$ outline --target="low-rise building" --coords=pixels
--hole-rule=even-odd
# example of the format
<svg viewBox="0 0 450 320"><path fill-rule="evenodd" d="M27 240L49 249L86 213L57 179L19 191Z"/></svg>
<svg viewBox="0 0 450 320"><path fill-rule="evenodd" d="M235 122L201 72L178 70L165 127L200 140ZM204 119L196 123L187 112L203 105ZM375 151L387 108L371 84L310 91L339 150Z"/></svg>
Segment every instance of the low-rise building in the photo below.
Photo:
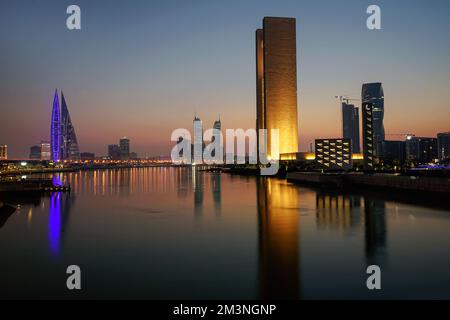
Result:
<svg viewBox="0 0 450 320"><path fill-rule="evenodd" d="M339 138L335 139L315 139L315 155L316 163L322 168L328 170L348 170L352 169L353 165L352 160L352 154L351 139L346 139Z"/></svg>

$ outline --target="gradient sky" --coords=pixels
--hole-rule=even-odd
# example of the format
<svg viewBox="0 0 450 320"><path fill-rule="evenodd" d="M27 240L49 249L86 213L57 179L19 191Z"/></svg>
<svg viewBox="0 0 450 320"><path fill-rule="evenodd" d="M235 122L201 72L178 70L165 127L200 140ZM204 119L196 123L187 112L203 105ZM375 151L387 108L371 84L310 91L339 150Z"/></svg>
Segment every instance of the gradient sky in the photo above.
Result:
<svg viewBox="0 0 450 320"><path fill-rule="evenodd" d="M8 144L10 157L28 157L30 146L49 139L52 96L56 86L63 89L77 134L81 150L103 155L107 154L107 144L118 143L119 137L126 136L131 139L131 149L141 156L168 155L172 146L170 135L174 128L191 128L195 111L209 129L219 114L224 128L255 127L255 84L254 31L261 26L263 16L284 16L297 18L298 82L300 150L305 151L313 138L337 137L341 135L340 106L333 96L346 94L359 99L362 82L382 82L385 93L385 127L387 133L411 133L424 136L434 136L437 132L450 131L450 0L415 1L411 0L380 1L372 0L313 1L291 0L228 0L128 1L70 0L40 1L4 0L0 12L0 143ZM371 31L366 28L366 7L371 4L379 4L382 10L382 31ZM66 7L71 4L79 4L82 12L82 31L66 30ZM402 138L398 136L387 136L392 140Z"/></svg>

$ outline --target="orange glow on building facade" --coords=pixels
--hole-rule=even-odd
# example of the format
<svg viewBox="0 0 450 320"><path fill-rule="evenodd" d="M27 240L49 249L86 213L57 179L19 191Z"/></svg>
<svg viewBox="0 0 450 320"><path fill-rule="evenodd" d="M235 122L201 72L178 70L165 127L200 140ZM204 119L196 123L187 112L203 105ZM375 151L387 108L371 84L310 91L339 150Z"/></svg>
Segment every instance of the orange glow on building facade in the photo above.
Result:
<svg viewBox="0 0 450 320"><path fill-rule="evenodd" d="M297 85L296 36L296 18L286 18L264 17L263 22L263 29L256 30L256 84L257 118L256 123L257 129L268 129L267 155L273 159L278 159L280 155L271 155L271 149L272 144L270 130L279 129L279 154L298 153L297 92Z"/></svg>

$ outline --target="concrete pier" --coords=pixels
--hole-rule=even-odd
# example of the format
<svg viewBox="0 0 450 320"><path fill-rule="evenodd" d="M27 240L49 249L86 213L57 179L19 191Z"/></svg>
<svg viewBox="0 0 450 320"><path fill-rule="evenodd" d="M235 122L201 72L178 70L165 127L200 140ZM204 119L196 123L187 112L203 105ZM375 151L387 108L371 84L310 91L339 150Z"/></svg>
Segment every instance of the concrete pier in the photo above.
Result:
<svg viewBox="0 0 450 320"><path fill-rule="evenodd" d="M55 185L51 179L2 179L0 182L0 192L43 192L48 191L46 192L57 191L70 191L70 186L60 185Z"/></svg>
<svg viewBox="0 0 450 320"><path fill-rule="evenodd" d="M323 186L344 187L358 186L379 188L396 189L407 191L422 192L427 192L445 194L450 194L450 179L437 177L428 177L408 176L393 174L374 174L352 173L329 173L307 172L291 172L287 174L288 181L307 183Z"/></svg>

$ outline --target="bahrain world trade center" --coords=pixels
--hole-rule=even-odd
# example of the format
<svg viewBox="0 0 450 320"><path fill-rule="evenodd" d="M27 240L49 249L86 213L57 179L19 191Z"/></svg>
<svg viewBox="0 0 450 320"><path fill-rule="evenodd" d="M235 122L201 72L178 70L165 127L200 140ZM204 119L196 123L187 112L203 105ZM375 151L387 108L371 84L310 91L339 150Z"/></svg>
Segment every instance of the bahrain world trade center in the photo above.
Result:
<svg viewBox="0 0 450 320"><path fill-rule="evenodd" d="M267 129L267 155L269 159L279 159L280 154L296 154L298 150L297 71L296 44L296 18L264 17L263 22L263 28L256 30L256 96L257 112L256 129ZM279 129L279 154L271 154L271 129Z"/></svg>
<svg viewBox="0 0 450 320"><path fill-rule="evenodd" d="M63 93L61 91L61 109L60 107L57 90L55 90L53 102L51 121L51 157L53 161L68 160L80 160L80 153L74 126L73 126L67 106Z"/></svg>

